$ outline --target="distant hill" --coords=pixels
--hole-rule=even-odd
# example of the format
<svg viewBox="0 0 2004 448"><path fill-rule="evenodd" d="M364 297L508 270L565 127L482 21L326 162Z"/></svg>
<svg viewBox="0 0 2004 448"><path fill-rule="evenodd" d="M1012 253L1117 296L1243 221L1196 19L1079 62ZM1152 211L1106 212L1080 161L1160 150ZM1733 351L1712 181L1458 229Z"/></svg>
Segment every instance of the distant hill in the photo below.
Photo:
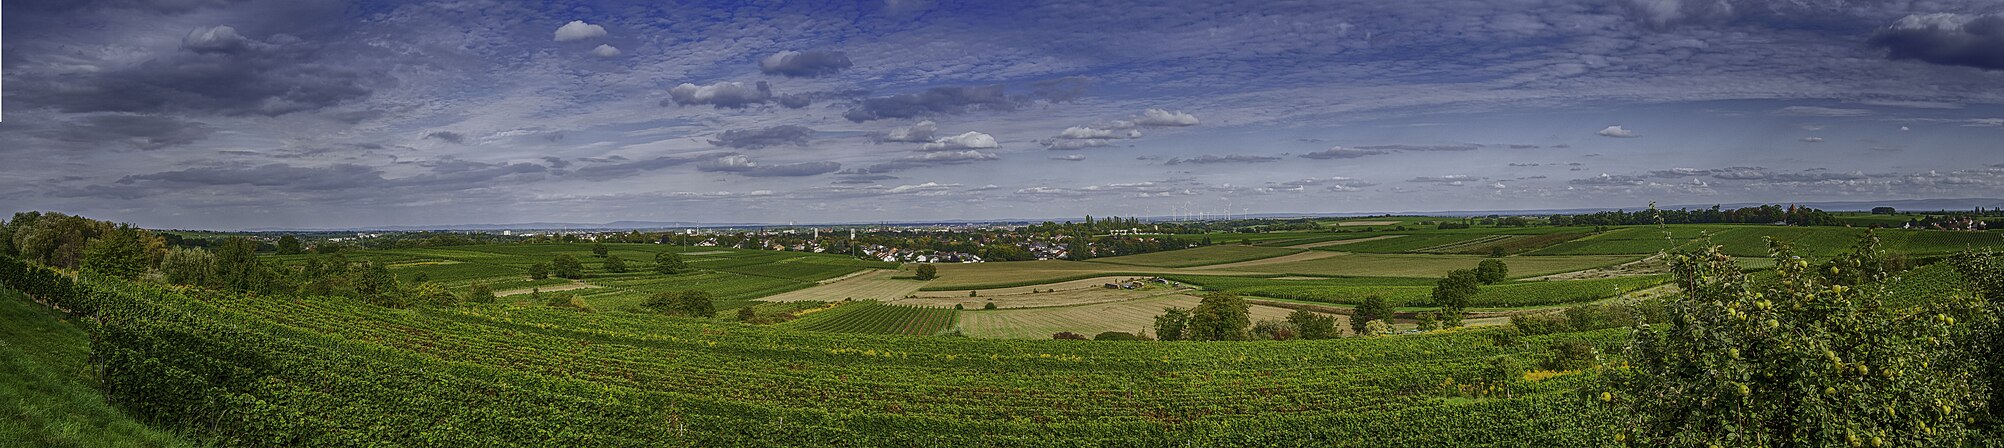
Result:
<svg viewBox="0 0 2004 448"><path fill-rule="evenodd" d="M783 223L730 222L714 223L675 221L615 221L607 223L576 223L542 222L504 224L470 224L362 227L305 229L301 228L257 228L244 230L249 232L414 231L591 230L638 230L694 228L770 227L792 225ZM1971 210L1978 207L2004 209L2004 198L1962 198L1958 199L1909 199L1862 201L1824 201L1783 203L1810 207L1830 211L1868 211L1876 207L1892 207L1901 211ZM1646 204L1624 207L1496 210L1422 210L1322 213L1253 213L1234 217L1261 218L1343 217L1385 215L1466 216L1578 214L1612 210L1637 210L1646 208ZM946 225L981 224L1021 224L1068 220L1077 218L1002 218L997 219L864 222L810 222L797 224L819 226L842 225ZM1663 209L1706 209L1715 204L1683 204L1679 205L1658 205ZM1746 202L1716 204L1724 209L1763 205L1768 203ZM1176 217L1155 216L1138 218L1145 221L1166 221L1180 219Z"/></svg>

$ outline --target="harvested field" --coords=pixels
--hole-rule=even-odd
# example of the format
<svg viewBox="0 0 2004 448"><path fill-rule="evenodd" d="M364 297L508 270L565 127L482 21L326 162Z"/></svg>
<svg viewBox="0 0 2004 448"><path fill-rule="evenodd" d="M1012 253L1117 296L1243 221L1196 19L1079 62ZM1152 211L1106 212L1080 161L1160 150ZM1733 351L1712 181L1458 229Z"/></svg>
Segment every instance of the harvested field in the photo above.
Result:
<svg viewBox="0 0 2004 448"><path fill-rule="evenodd" d="M1400 221L1345 221L1334 223L1338 226L1372 226L1397 225L1401 223Z"/></svg>
<svg viewBox="0 0 2004 448"><path fill-rule="evenodd" d="M1349 239L1342 239L1330 241L1324 241L1286 246L1287 248L1302 249L1306 249L1349 244L1402 237L1407 235L1381 235L1372 237Z"/></svg>
<svg viewBox="0 0 2004 448"><path fill-rule="evenodd" d="M1199 303L1199 297L1183 294L1171 294L1156 297L1097 304L1053 308L984 310L972 309L959 313L959 320L962 333L970 337L994 338L1049 339L1053 333L1068 331L1089 336L1106 331L1138 332L1146 331L1152 334L1154 317L1161 314L1165 307L1193 308ZM1284 319L1292 310L1269 306L1254 305L1249 307L1252 321L1268 319ZM1347 328L1347 321L1337 315L1339 328Z"/></svg>
<svg viewBox="0 0 2004 448"><path fill-rule="evenodd" d="M889 301L903 297L918 290L925 282L914 280L893 278L900 273L894 270L871 270L811 287L759 298L758 301L777 302L820 301L838 301L848 299Z"/></svg>

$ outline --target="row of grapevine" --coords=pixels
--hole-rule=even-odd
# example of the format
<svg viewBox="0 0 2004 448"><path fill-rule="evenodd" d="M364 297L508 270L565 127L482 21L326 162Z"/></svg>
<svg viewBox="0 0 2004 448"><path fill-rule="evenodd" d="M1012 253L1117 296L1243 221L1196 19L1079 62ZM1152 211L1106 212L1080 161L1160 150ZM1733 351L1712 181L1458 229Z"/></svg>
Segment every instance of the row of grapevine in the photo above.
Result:
<svg viewBox="0 0 2004 448"><path fill-rule="evenodd" d="M937 334L952 328L957 312L952 309L881 304L873 301L868 301L839 306L829 311L816 313L789 323L791 327L804 330L845 333L927 335Z"/></svg>

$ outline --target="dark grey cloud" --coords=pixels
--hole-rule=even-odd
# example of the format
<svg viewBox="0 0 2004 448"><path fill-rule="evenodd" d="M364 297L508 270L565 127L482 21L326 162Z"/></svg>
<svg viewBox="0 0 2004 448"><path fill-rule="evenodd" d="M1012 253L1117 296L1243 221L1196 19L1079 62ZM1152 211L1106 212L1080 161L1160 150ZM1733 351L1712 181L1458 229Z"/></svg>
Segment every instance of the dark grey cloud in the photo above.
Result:
<svg viewBox="0 0 2004 448"><path fill-rule="evenodd" d="M425 138L430 139L435 139L457 144L463 143L466 137L465 135L457 132L447 131L437 131L426 134Z"/></svg>
<svg viewBox="0 0 2004 448"><path fill-rule="evenodd" d="M1469 151L1480 149L1484 145L1473 144L1418 145L1397 144L1391 145L1381 145L1359 146L1356 148L1366 150L1395 151Z"/></svg>
<svg viewBox="0 0 2004 448"><path fill-rule="evenodd" d="M368 97L379 87L393 83L381 65L364 61L376 52L346 46L338 55L324 45L281 34L260 41L238 34L232 27L220 26L197 29L185 36L180 49L128 67L59 76L25 78L9 91L30 107L50 107L64 112L203 113L237 116L253 115L274 116L325 109Z"/></svg>
<svg viewBox="0 0 2004 448"><path fill-rule="evenodd" d="M1461 186L1468 182L1484 180L1484 178L1468 175L1447 175L1445 176L1424 176L1416 177L1407 180L1407 182L1420 183L1433 183L1451 186Z"/></svg>
<svg viewBox="0 0 2004 448"><path fill-rule="evenodd" d="M338 164L320 167L295 166L283 163L260 165L231 165L194 168L126 176L115 182L124 186L144 182L156 182L180 186L228 186L283 187L295 191L323 191L340 190L386 182L381 171L376 168L353 164Z"/></svg>
<svg viewBox="0 0 2004 448"><path fill-rule="evenodd" d="M1871 45L1886 49L1890 58L1901 60L1917 60L1934 64L1964 66L1995 70L2004 69L2004 14L1975 15L1938 13L1932 14L1910 15L1879 31L1868 40Z"/></svg>
<svg viewBox="0 0 2004 448"><path fill-rule="evenodd" d="M716 138L709 141L711 145L742 149L759 149L768 147L785 145L806 146L816 131L806 127L794 125L781 125L775 127L734 130L729 130L719 134Z"/></svg>
<svg viewBox="0 0 2004 448"><path fill-rule="evenodd" d="M819 175L835 172L841 169L841 164L834 162L808 162L772 165L765 165L754 162L744 155L730 154L697 163L697 170L707 172L720 172L733 173L753 177L795 177Z"/></svg>
<svg viewBox="0 0 2004 448"><path fill-rule="evenodd" d="M597 164L580 167L573 171L574 174L591 180L600 180L623 177L711 159L718 156L713 154L681 157L673 156L664 156L640 160L629 160L622 158L613 163Z"/></svg>
<svg viewBox="0 0 2004 448"><path fill-rule="evenodd" d="M960 114L972 109L1010 109L1014 104L1007 98L1001 85L990 86L937 87L918 93L866 98L858 105L844 113L843 117L853 122L861 122L884 119L915 118L924 116Z"/></svg>
<svg viewBox="0 0 2004 448"><path fill-rule="evenodd" d="M1085 96L1095 80L1084 76L1068 76L1059 78L1038 81L1032 84L1031 97L1056 103L1071 101Z"/></svg>
<svg viewBox="0 0 2004 448"><path fill-rule="evenodd" d="M1262 163L1278 161L1281 157L1233 154L1221 156L1207 154L1189 158L1172 158L1166 161L1165 165L1197 164L1255 163Z"/></svg>
<svg viewBox="0 0 2004 448"><path fill-rule="evenodd" d="M1585 186L1638 186L1648 184L1648 179L1638 176L1616 175L1609 175L1604 173L1594 177L1568 180L1569 184Z"/></svg>
<svg viewBox="0 0 2004 448"><path fill-rule="evenodd" d="M759 66L762 73L790 77L812 77L833 74L853 66L852 62L844 52L829 50L789 51L779 51L760 60Z"/></svg>
<svg viewBox="0 0 2004 448"><path fill-rule="evenodd" d="M1333 147L1328 149L1302 154L1298 157L1313 159L1349 159L1377 155L1389 154L1389 151L1360 149L1340 147Z"/></svg>
<svg viewBox="0 0 2004 448"><path fill-rule="evenodd" d="M143 150L149 150L188 144L201 140L212 134L215 129L203 123L156 115L104 114L87 116L64 124L52 138L62 141L83 144L87 148L93 148L100 144L111 143L124 143Z"/></svg>

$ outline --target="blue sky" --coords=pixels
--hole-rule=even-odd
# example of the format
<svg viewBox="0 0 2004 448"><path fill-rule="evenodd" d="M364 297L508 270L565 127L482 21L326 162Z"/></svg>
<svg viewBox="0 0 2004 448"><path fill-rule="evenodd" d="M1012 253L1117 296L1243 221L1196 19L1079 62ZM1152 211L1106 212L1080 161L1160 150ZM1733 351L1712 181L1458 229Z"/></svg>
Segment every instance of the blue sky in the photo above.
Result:
<svg viewBox="0 0 2004 448"><path fill-rule="evenodd" d="M1038 2L680 3L346 2L231 0L13 1L4 4L5 121L0 127L0 210L57 210L160 227L219 228L634 220L801 222L1019 218L1236 212L1335 212L1604 207L1696 203L2004 196L2004 34L2004 4L1986 1L1527 0L1372 2Z"/></svg>

